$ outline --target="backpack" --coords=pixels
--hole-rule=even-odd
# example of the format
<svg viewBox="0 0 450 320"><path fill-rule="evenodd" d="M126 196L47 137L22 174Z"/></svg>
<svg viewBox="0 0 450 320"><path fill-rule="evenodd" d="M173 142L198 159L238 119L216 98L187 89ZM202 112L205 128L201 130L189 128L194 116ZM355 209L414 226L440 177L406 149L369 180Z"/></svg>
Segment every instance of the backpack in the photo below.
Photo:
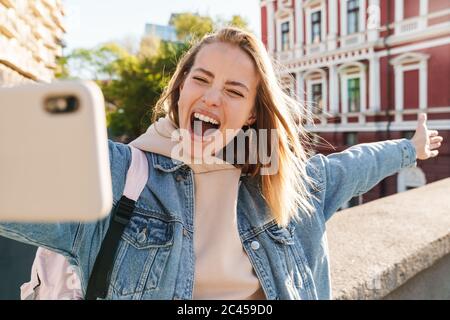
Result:
<svg viewBox="0 0 450 320"><path fill-rule="evenodd" d="M77 300L86 299L93 300L106 297L108 287L115 254L123 231L131 217L135 204L147 182L148 176L148 163L144 152L128 144L131 150L131 163L128 169L123 194L114 208L110 218L111 222L96 259L89 281L85 297L83 297L80 280L74 269L63 255L41 247L38 248L32 267L30 281L23 284L20 288L22 300Z"/></svg>

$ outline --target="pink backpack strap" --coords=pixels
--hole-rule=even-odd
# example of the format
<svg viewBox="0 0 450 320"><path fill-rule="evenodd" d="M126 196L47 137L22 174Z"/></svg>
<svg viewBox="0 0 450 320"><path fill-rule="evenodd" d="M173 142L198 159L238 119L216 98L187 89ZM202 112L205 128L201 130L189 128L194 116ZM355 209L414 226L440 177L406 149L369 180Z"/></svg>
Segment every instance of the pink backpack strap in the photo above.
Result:
<svg viewBox="0 0 450 320"><path fill-rule="evenodd" d="M20 288L22 300L78 300L83 299L80 280L73 266L71 266L63 255L47 249L38 247L31 271L31 278L29 282L23 284ZM144 152L130 145L131 153L131 162L127 174L123 195L132 200L137 201L148 180L148 164L146 156Z"/></svg>
<svg viewBox="0 0 450 320"><path fill-rule="evenodd" d="M130 166L127 172L126 182L123 194L124 195L131 200L137 201L148 180L148 163L147 158L144 152L130 145L129 145L132 154Z"/></svg>

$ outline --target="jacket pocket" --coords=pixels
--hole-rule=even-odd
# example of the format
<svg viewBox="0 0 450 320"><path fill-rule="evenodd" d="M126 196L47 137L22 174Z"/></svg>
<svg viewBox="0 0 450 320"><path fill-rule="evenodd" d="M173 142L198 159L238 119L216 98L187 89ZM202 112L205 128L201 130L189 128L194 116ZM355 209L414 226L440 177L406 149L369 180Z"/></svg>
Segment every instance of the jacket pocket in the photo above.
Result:
<svg viewBox="0 0 450 320"><path fill-rule="evenodd" d="M111 283L116 295L131 299L139 299L146 290L151 290L157 288L163 270L164 270L173 242L174 233L173 228L173 222L169 222L155 217L146 216L138 214L134 214L124 231L122 238L116 257L115 264L111 277Z"/></svg>
<svg viewBox="0 0 450 320"><path fill-rule="evenodd" d="M301 299L310 299L314 297L311 291L312 287L312 276L301 244L294 231L296 227L294 223L290 223L287 227L281 227L276 224L266 229L268 236L273 240L275 249L277 251L281 261L280 267L284 268L288 277L291 279L291 282L296 289Z"/></svg>

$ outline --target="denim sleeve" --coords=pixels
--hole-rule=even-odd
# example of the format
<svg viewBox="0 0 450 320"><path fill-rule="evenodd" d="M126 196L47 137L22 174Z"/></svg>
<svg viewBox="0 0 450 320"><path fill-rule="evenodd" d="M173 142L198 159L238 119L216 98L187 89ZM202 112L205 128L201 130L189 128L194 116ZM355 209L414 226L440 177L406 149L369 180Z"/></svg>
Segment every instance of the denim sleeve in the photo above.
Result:
<svg viewBox="0 0 450 320"><path fill-rule="evenodd" d="M123 191L125 187L126 175L129 167L131 163L131 151L129 146L121 143L113 142L112 140L108 140L109 149L110 165L112 179L113 195L113 202L115 203L121 198Z"/></svg>
<svg viewBox="0 0 450 320"><path fill-rule="evenodd" d="M416 166L416 151L410 139L396 139L370 143L358 144L338 153L334 153L327 156L321 155L314 156L323 180L323 195L322 202L324 218L327 220L345 203L355 196L365 193L371 189L383 179L398 172L403 168Z"/></svg>
<svg viewBox="0 0 450 320"><path fill-rule="evenodd" d="M104 219L100 222L84 224L80 223L50 223L46 224L40 223L0 223L0 235L15 240L29 244L44 247L62 254L72 256L76 256L79 248L81 239L93 239L93 234L88 235L84 233L94 229L98 231L104 229L100 224L108 219ZM112 177L113 201L117 202L121 197L124 187L126 175L131 159L131 152L128 146L123 144L114 142L110 140L108 141L109 151L110 168Z"/></svg>

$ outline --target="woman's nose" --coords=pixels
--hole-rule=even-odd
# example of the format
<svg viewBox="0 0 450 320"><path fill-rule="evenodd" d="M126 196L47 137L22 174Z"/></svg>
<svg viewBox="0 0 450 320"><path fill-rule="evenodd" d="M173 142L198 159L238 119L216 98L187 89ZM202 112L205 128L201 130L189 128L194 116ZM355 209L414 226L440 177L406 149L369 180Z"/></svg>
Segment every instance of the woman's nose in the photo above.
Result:
<svg viewBox="0 0 450 320"><path fill-rule="evenodd" d="M221 99L222 99L220 90L218 90L214 88L211 88L205 92L202 98L202 102L203 102L209 107L220 106L221 104Z"/></svg>

